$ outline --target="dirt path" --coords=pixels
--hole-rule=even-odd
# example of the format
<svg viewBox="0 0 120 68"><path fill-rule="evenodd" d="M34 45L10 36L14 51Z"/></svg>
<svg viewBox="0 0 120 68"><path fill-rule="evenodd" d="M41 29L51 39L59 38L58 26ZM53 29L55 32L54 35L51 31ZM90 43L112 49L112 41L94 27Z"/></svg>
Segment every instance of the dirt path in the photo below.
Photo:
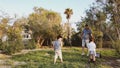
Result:
<svg viewBox="0 0 120 68"><path fill-rule="evenodd" d="M106 61L102 63L108 65L109 65L113 68L120 68L120 59L116 58L111 58L108 57L104 58Z"/></svg>

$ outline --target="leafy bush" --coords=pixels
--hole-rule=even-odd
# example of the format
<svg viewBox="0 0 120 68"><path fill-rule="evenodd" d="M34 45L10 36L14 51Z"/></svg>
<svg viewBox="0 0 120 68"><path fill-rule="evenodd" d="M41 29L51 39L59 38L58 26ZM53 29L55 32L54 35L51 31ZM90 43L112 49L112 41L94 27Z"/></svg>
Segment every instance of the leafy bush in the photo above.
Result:
<svg viewBox="0 0 120 68"><path fill-rule="evenodd" d="M74 34L71 39L71 42L73 46L78 46L82 44L83 43L79 41L82 41L78 34Z"/></svg>
<svg viewBox="0 0 120 68"><path fill-rule="evenodd" d="M2 40L0 38L0 50L2 50Z"/></svg>
<svg viewBox="0 0 120 68"><path fill-rule="evenodd" d="M94 38L95 36L95 40L97 47L98 48L102 48L103 46L103 32L102 32L98 30L94 30L93 33Z"/></svg>
<svg viewBox="0 0 120 68"><path fill-rule="evenodd" d="M36 48L36 44L34 40L30 39L32 40L24 41L26 42L24 46L25 46L25 49L35 49Z"/></svg>
<svg viewBox="0 0 120 68"><path fill-rule="evenodd" d="M102 37L97 37L95 43L96 41L97 48L102 48L103 46L102 47L103 43Z"/></svg>
<svg viewBox="0 0 120 68"><path fill-rule="evenodd" d="M22 40L22 35L21 34L22 28L17 25L14 26L16 27L8 27L8 29L7 29L5 34L7 37L6 41L5 42L1 42L0 48L2 51L3 52L6 54L12 54L20 51L25 48L24 47Z"/></svg>
<svg viewBox="0 0 120 68"><path fill-rule="evenodd" d="M20 52L23 48L24 50L24 46L22 42L23 41L17 40L15 41L9 41L3 42L1 46L0 47L0 48L2 51L3 52L6 54L13 54L17 52Z"/></svg>
<svg viewBox="0 0 120 68"><path fill-rule="evenodd" d="M68 40L64 38L63 40L64 44L64 46L69 46Z"/></svg>
<svg viewBox="0 0 120 68"><path fill-rule="evenodd" d="M114 41L113 46L118 54L120 54L120 40L116 40L118 41Z"/></svg>

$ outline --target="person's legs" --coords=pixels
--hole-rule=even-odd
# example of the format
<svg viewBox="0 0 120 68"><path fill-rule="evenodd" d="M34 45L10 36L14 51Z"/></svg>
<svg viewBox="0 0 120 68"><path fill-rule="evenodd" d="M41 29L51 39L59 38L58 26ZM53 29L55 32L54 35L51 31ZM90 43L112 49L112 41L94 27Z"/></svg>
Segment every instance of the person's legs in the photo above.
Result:
<svg viewBox="0 0 120 68"><path fill-rule="evenodd" d="M85 41L87 48L87 56L89 56L89 50L88 49L89 45L88 47L89 41L89 39L85 40Z"/></svg>
<svg viewBox="0 0 120 68"><path fill-rule="evenodd" d="M84 52L85 45L85 41L86 40L82 39L82 55L86 54Z"/></svg>
<svg viewBox="0 0 120 68"><path fill-rule="evenodd" d="M89 62L92 62L93 60L93 52L91 50L89 53Z"/></svg>
<svg viewBox="0 0 120 68"><path fill-rule="evenodd" d="M93 60L93 62L96 66L96 60L95 55L92 56Z"/></svg>
<svg viewBox="0 0 120 68"><path fill-rule="evenodd" d="M95 55L93 55L93 61L96 61Z"/></svg>
<svg viewBox="0 0 120 68"><path fill-rule="evenodd" d="M96 52L94 51L93 57L93 61L96 61L96 57L94 56L96 56Z"/></svg>
<svg viewBox="0 0 120 68"><path fill-rule="evenodd" d="M62 64L63 61L62 56L62 52L60 50L59 53L59 57Z"/></svg>
<svg viewBox="0 0 120 68"><path fill-rule="evenodd" d="M58 52L55 52L54 60L54 64L55 64L58 57Z"/></svg>
<svg viewBox="0 0 120 68"><path fill-rule="evenodd" d="M92 54L89 54L89 58L88 63L91 63L93 61L92 56Z"/></svg>
<svg viewBox="0 0 120 68"><path fill-rule="evenodd" d="M95 55L95 51L91 51L89 52L90 56L89 59L89 63L92 62L96 65L96 61L95 63L96 60Z"/></svg>
<svg viewBox="0 0 120 68"><path fill-rule="evenodd" d="M90 62L94 61L93 60L93 57L91 53L90 55Z"/></svg>

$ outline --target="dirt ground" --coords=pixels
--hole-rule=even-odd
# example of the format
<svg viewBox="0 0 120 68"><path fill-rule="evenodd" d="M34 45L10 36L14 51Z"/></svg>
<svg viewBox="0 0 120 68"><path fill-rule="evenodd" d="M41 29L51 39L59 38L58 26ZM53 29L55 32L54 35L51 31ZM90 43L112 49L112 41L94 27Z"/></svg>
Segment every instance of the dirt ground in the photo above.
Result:
<svg viewBox="0 0 120 68"><path fill-rule="evenodd" d="M113 58L109 57L105 57L103 58L107 61L103 62L103 64L109 65L113 68L120 68L120 58Z"/></svg>

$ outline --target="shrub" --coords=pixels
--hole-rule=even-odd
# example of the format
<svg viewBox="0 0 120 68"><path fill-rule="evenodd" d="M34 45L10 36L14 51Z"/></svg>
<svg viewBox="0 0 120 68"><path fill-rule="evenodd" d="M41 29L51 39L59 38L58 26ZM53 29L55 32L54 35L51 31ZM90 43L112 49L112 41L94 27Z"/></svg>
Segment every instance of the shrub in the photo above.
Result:
<svg viewBox="0 0 120 68"><path fill-rule="evenodd" d="M10 54L10 55L15 53L18 52L20 52L23 48L24 50L24 46L22 42L23 41L17 40L15 41L9 41L3 42L1 46L0 47L3 53L4 52L6 54Z"/></svg>
<svg viewBox="0 0 120 68"><path fill-rule="evenodd" d="M0 38L0 49L1 51L3 47L2 46L2 40Z"/></svg>
<svg viewBox="0 0 120 68"><path fill-rule="evenodd" d="M31 39L31 40L24 41L26 42L24 46L25 46L25 49L35 49L36 47L36 45L35 40Z"/></svg>
<svg viewBox="0 0 120 68"><path fill-rule="evenodd" d="M113 49L114 47L116 51L119 55L120 53L120 40L116 40L118 41L114 41L113 45Z"/></svg>
<svg viewBox="0 0 120 68"><path fill-rule="evenodd" d="M102 32L98 30L94 30L93 33L94 38L95 36L95 40L97 47L98 48L102 48L103 42L103 32Z"/></svg>
<svg viewBox="0 0 120 68"><path fill-rule="evenodd" d="M98 37L97 36L96 41L97 48L102 48L103 42L102 37Z"/></svg>

